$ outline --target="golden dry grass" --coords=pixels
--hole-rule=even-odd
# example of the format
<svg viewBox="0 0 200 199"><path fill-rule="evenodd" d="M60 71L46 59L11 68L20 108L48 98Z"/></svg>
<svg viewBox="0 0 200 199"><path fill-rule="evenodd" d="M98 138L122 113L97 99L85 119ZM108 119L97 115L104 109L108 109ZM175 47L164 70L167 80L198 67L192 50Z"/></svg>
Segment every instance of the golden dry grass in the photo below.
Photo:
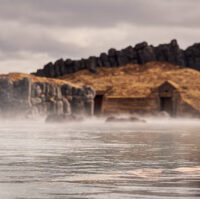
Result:
<svg viewBox="0 0 200 199"><path fill-rule="evenodd" d="M59 79L68 81L79 85L86 84L92 86L97 92L100 91L105 92L105 95L109 97L145 97L149 95L153 89L159 86L165 81L170 81L174 82L177 86L184 100L195 108L200 110L200 72L187 68L181 69L177 66L167 63L156 62L152 62L144 65L130 64L126 66L110 68L99 68L99 73L97 74L92 73L87 70L83 70L72 74L68 74L61 77Z"/></svg>
<svg viewBox="0 0 200 199"><path fill-rule="evenodd" d="M10 73L8 74L0 74L0 78L5 77L9 78L13 81L17 81L21 80L25 78L29 78L33 81L31 82L44 82L51 83L59 85L68 84L75 87L79 87L79 85L74 84L71 82L64 80L49 78L41 77L37 77L37 76L24 73Z"/></svg>

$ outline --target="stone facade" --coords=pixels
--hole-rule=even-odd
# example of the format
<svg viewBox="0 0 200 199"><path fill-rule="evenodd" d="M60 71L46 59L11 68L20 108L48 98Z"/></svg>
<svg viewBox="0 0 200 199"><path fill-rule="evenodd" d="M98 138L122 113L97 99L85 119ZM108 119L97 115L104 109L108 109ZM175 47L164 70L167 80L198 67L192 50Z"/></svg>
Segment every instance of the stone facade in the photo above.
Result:
<svg viewBox="0 0 200 199"><path fill-rule="evenodd" d="M158 87L152 90L151 94L146 97L140 97L142 98L136 97L137 98L131 97L121 97L107 96L103 97L102 105L101 110L102 114L106 115L115 114L120 114L122 113L146 115L157 115L161 112L166 112L170 115L175 117L182 116L200 116L200 112L192 107L191 105L184 101L184 100L181 95L181 93L174 83L169 81L166 81Z"/></svg>
<svg viewBox="0 0 200 199"><path fill-rule="evenodd" d="M67 84L57 85L53 83L45 82L32 82L32 80L28 78L16 81L11 81L10 78L0 78L0 115L3 117L15 117L19 116L32 117L40 115L41 116L46 116L50 114L59 115L87 115L89 116L93 114L93 108L94 104L93 99L95 95L94 91L91 87L85 86L81 88L71 86Z"/></svg>

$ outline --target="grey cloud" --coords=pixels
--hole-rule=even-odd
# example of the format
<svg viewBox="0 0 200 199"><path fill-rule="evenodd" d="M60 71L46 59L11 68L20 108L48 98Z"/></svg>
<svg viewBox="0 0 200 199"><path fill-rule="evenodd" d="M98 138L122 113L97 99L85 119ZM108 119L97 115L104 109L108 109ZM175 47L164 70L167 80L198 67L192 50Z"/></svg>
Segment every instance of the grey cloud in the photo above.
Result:
<svg viewBox="0 0 200 199"><path fill-rule="evenodd" d="M20 25L16 28L10 27L13 25L4 23L3 26L0 21L0 27L2 28L0 36L0 47L1 57L0 55L1 60L13 58L24 58L19 56L21 56L21 52L26 52L36 54L40 53L44 53L48 54L48 56L53 58L62 57L78 57L81 53L86 52L84 48L72 42L62 42L53 37L48 33L49 29L43 29L39 26L34 27L28 26L24 26ZM41 29L39 30L34 30L34 28ZM7 26L7 29L3 28ZM59 39L59 34L57 36Z"/></svg>
<svg viewBox="0 0 200 199"><path fill-rule="evenodd" d="M10 71L17 66L18 70L34 71L30 68L41 68L44 65L43 60L51 61L60 58L75 58L86 57L90 55L97 55L102 51L106 51L109 47L121 48L146 40L150 43L156 44L170 41L174 37L181 41L184 47L198 41L200 30L199 22L200 14L200 0L0 0L0 72L5 70ZM83 43L88 41L88 45L80 45L77 37L81 36L80 28L88 29L88 36L81 38ZM127 25L129 28L122 30L123 24ZM68 31L76 32L75 36L67 32ZM65 37L70 37L64 43ZM26 68L26 63L30 67ZM6 69L3 64L6 64ZM36 58L41 60L35 60Z"/></svg>
<svg viewBox="0 0 200 199"><path fill-rule="evenodd" d="M70 27L79 26L113 26L119 23L124 23L122 22L138 25L168 25L191 26L198 26L199 24L200 12L199 14L200 6L200 0L99 0L28 0L1 0L0 11L0 17L5 19L16 20L16 19L23 22L57 26L66 26Z"/></svg>
<svg viewBox="0 0 200 199"><path fill-rule="evenodd" d="M80 53L81 49L80 47L74 44L70 43L64 43L57 41L52 38L48 37L34 37L33 35L28 37L24 37L20 39L16 37L13 38L13 34L12 36L8 37L8 40L2 40L0 36L0 50L6 54L5 58L9 58L9 56L14 54L14 52L25 51L27 51L31 53L40 53L47 52L51 57L66 56L71 56L75 54Z"/></svg>

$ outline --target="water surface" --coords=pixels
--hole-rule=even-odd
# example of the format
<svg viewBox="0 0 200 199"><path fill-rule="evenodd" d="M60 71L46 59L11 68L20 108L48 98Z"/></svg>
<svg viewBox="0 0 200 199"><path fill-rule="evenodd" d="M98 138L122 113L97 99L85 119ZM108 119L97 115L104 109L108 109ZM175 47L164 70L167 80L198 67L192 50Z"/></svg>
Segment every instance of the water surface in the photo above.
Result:
<svg viewBox="0 0 200 199"><path fill-rule="evenodd" d="M151 119L146 123L124 123L118 124L106 123L102 120L93 120L79 123L63 124L46 124L42 121L36 121L30 122L26 121L10 122L0 121L0 198L5 199L64 199L68 198L73 199L97 199L152 198L172 198L200 198L200 122L196 120L155 120Z"/></svg>

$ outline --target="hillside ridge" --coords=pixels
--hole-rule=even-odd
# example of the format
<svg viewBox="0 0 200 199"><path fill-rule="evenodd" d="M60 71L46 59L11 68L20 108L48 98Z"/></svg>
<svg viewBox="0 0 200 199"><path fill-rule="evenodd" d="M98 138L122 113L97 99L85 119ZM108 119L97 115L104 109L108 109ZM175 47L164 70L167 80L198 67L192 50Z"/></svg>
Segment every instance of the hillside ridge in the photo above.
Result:
<svg viewBox="0 0 200 199"><path fill-rule="evenodd" d="M90 58L77 60L65 59L67 60L61 59L58 60L54 63L50 62L43 67L43 69L39 69L33 74L37 76L50 77L54 78L68 74L74 73L81 70L86 69L93 73L97 73L99 67L104 67L108 68L113 67L124 66L128 64L144 64L153 61L168 62L172 64L181 66L181 68L188 67L193 69L200 70L200 43L196 43L184 50L179 47L177 40L173 39L169 44L161 44L157 46L150 45L146 42L138 43L135 47L129 46L121 50L117 50L113 48L109 49L107 53L101 53L99 57L93 56L88 57Z"/></svg>
<svg viewBox="0 0 200 199"><path fill-rule="evenodd" d="M74 84L84 85L85 84L90 86L94 88L97 93L103 93L106 98L145 98L149 96L156 88L166 81L173 82L176 86L177 90L179 91L183 101L190 105L196 110L200 111L200 72L193 69L187 68L180 68L180 66L171 64L166 62L150 62L142 65L134 64L129 64L125 66L118 67L112 68L99 68L99 72L96 74L90 72L86 70L79 71L73 74L67 74L58 78L62 80L68 81Z"/></svg>

